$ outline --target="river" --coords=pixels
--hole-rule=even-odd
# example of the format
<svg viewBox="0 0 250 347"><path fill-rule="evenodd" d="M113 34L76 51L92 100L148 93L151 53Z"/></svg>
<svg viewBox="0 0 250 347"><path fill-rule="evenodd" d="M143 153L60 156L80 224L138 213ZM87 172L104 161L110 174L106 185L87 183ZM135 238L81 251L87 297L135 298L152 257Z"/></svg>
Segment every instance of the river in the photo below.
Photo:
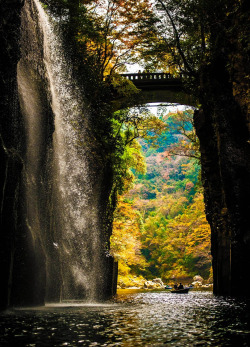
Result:
<svg viewBox="0 0 250 347"><path fill-rule="evenodd" d="M0 346L120 346L220 346L250 346L250 320L249 301L218 297L207 291L191 291L187 294L174 294L167 291L157 291L119 290L116 299L102 304L72 302L56 304L49 304L44 307L13 309L0 314Z"/></svg>

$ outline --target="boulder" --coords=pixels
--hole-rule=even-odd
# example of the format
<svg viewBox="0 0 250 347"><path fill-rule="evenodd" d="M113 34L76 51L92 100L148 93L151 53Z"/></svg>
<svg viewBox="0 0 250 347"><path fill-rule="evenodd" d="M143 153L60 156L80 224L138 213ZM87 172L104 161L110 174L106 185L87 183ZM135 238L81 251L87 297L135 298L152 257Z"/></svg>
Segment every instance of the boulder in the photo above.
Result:
<svg viewBox="0 0 250 347"><path fill-rule="evenodd" d="M196 281L203 283L204 281L204 279L199 275L197 275L193 277L193 280Z"/></svg>
<svg viewBox="0 0 250 347"><path fill-rule="evenodd" d="M144 284L144 288L147 289L154 289L161 288L165 287L161 279L160 278L156 278L151 281L145 281Z"/></svg>
<svg viewBox="0 0 250 347"><path fill-rule="evenodd" d="M162 287L164 287L164 284L161 278L156 278L151 281L158 284Z"/></svg>
<svg viewBox="0 0 250 347"><path fill-rule="evenodd" d="M144 284L144 288L149 289L153 289L157 286L156 285L153 281L146 281Z"/></svg>
<svg viewBox="0 0 250 347"><path fill-rule="evenodd" d="M202 282L198 281L194 281L193 283L192 281L192 286L196 287L194 288L201 287L202 286Z"/></svg>

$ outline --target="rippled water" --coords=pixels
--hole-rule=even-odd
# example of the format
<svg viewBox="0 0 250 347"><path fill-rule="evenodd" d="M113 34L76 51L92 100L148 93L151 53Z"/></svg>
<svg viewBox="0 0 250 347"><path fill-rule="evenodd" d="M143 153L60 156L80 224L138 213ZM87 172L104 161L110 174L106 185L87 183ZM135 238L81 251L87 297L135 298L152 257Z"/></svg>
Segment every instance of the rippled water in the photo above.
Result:
<svg viewBox="0 0 250 347"><path fill-rule="evenodd" d="M1 331L0 346L145 346L250 346L250 322L249 301L228 299L213 296L212 292L198 292L192 291L187 294L173 294L166 291L154 292L141 292L128 290L119 292L115 301L104 304L93 304L73 303L49 305L45 307L29 309L25 308L10 311L0 314L0 325Z"/></svg>

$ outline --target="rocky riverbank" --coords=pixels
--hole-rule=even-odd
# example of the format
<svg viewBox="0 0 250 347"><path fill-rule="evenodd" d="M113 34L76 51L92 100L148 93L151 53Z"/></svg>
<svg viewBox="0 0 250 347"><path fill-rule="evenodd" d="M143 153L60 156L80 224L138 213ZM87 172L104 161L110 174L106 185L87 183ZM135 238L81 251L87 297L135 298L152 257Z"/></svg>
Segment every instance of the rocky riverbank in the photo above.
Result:
<svg viewBox="0 0 250 347"><path fill-rule="evenodd" d="M138 277L134 276L135 277L124 278L120 278L118 282L118 289L126 289L130 288L141 289L165 289L166 286L173 287L175 283L174 281L171 281L165 284L161 278L156 278L151 280L147 280L142 277ZM206 280L201 277L200 275L195 275L197 276L194 276L191 283L185 283L183 280L183 285L188 286L192 285L191 286L195 289L211 289L213 288L213 284L211 279ZM178 283L181 281L177 280L176 282Z"/></svg>

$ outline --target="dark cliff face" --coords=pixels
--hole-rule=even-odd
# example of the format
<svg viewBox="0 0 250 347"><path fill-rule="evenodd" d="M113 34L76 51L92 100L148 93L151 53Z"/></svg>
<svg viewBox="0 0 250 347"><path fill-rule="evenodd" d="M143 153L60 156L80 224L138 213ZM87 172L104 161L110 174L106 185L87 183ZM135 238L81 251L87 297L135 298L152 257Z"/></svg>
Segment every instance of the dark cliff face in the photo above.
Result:
<svg viewBox="0 0 250 347"><path fill-rule="evenodd" d="M250 250L250 203L249 199L250 189L250 151L249 112L249 85L246 81L246 76L249 76L249 52L247 52L247 40L244 34L247 26L248 16L242 6L242 11L231 17L227 22L229 26L224 33L218 34L222 28L214 28L211 38L215 50L212 63L203 69L201 76L201 92L200 97L202 109L195 114L195 124L200 141L202 170L207 218L211 226L212 249L214 278L214 293L222 295L249 295L247 288L243 288L239 284L244 282L249 274L250 262L249 254Z"/></svg>
<svg viewBox="0 0 250 347"><path fill-rule="evenodd" d="M38 23L38 15L33 1L26 0L21 13L20 57L17 67L18 94L23 133L23 147L22 156L24 164L22 170L22 180L21 185L22 189L19 196L22 208L18 210L20 225L16 233L17 244L13 266L13 282L10 305L33 305L44 304L47 284L47 273L48 253L46 245L53 244L49 235L50 212L48 208L50 203L51 187L49 180L51 165L50 160L54 122L48 95L48 89L43 61L43 38ZM55 287L59 287L57 277L54 277ZM57 254L53 254L56 264ZM54 291L58 296L59 289Z"/></svg>
<svg viewBox="0 0 250 347"><path fill-rule="evenodd" d="M44 304L46 280L46 261L40 237L34 238L27 222L27 204L33 205L33 201L28 201L25 186L28 180L27 169L27 125L24 120L24 104L20 87L20 79L22 82L22 86L28 90L31 105L34 99L40 109L40 113L47 116L41 123L41 131L43 135L43 143L35 143L40 149L37 166L44 176L46 175L47 149L50 144L53 130L52 118L46 93L46 84L43 78L43 71L39 69L39 63L42 59L42 45L37 45L39 33L35 11L32 18L27 18L28 11L23 11L23 3L16 1L8 1L3 4L1 13L3 26L1 32L2 48L1 57L2 61L1 68L1 180L1 259L3 278L1 301L1 307L12 305L37 305ZM47 202L40 196L42 218L46 214L45 209ZM43 179L41 174L40 181L36 182L37 192L40 184L40 191L48 188L48 184L41 185ZM30 51L36 52L36 59L33 59L33 66L29 63ZM36 138L38 134L34 132L32 137ZM27 7L32 5L26 1ZM45 231L47 226L42 224Z"/></svg>
<svg viewBox="0 0 250 347"><path fill-rule="evenodd" d="M1 225L0 226L0 236L1 282L0 308L6 307L10 299L10 288L12 284L12 276L11 272L15 251L15 240L13 237L18 227L19 221L16 211L20 208L17 197L19 193L21 177L22 163L20 154L22 151L22 127L21 123L18 103L17 90L16 69L20 54L19 48L20 26L20 15L22 4L22 0L9 0L7 1L2 1L0 7L0 44L1 48L0 63L0 136L0 159L1 163L0 176Z"/></svg>

